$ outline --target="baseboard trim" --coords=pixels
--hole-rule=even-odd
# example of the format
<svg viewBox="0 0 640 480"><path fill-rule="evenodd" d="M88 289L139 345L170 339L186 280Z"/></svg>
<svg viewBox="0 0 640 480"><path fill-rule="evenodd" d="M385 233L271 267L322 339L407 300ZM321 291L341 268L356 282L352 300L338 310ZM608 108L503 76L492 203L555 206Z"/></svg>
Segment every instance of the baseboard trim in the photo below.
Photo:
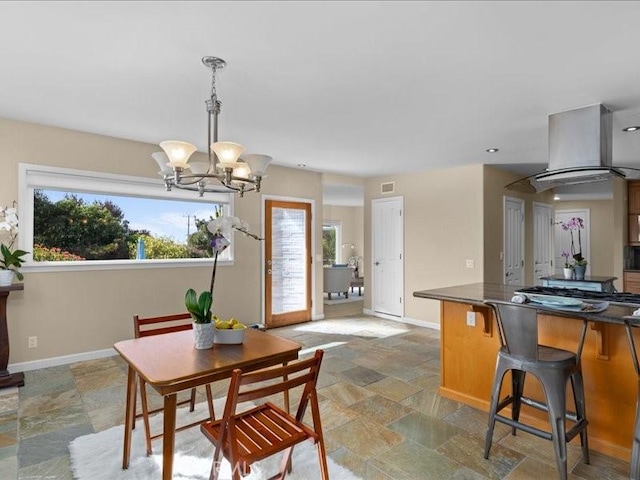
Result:
<svg viewBox="0 0 640 480"><path fill-rule="evenodd" d="M21 362L7 365L10 373L29 371L74 363L78 362L103 358L116 355L118 353L112 348L80 353L25 362ZM362 313L376 317L383 318L402 323L406 323L436 330L440 330L440 325L422 320L405 317L397 317L390 315L383 314L366 309ZM324 314L316 314L312 316L312 321L320 320L324 320Z"/></svg>
<svg viewBox="0 0 640 480"><path fill-rule="evenodd" d="M92 360L116 355L118 353L112 348L108 348L108 349L86 352L32 361L9 364L8 369L10 373L29 371L74 363L82 361Z"/></svg>
<svg viewBox="0 0 640 480"><path fill-rule="evenodd" d="M374 311L370 309L364 309L362 313L372 316L382 318L389 320L396 321L400 323L405 323L414 325L435 330L440 330L440 324L418 319L414 319L409 317L400 317L389 315Z"/></svg>

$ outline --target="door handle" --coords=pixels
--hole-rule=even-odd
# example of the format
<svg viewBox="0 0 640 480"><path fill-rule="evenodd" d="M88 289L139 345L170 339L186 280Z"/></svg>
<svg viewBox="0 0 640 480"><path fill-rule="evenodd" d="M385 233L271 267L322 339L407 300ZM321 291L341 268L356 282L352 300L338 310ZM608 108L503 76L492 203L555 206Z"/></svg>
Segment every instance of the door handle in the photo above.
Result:
<svg viewBox="0 0 640 480"><path fill-rule="evenodd" d="M376 266L380 265L380 262L377 261L373 264Z"/></svg>

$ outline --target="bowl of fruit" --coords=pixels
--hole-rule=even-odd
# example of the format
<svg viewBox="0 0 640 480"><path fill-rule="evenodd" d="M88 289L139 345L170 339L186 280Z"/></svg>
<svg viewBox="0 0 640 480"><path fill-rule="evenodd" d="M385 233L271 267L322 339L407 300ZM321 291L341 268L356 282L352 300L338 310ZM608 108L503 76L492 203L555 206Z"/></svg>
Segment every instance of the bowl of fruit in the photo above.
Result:
<svg viewBox="0 0 640 480"><path fill-rule="evenodd" d="M215 326L214 333L214 344L242 344L244 339L245 331L247 327L243 324L234 318L227 320L223 320L214 316L214 322Z"/></svg>

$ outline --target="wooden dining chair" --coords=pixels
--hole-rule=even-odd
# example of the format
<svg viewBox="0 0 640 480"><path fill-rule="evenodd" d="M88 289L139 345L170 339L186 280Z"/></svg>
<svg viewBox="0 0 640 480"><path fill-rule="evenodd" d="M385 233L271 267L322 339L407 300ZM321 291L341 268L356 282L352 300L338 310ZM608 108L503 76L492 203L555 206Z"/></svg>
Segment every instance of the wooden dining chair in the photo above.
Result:
<svg viewBox="0 0 640 480"><path fill-rule="evenodd" d="M200 429L215 447L210 480L218 480L223 455L231 464L233 480L238 480L249 473L251 464L275 454L284 451L279 473L271 478L285 479L294 445L311 438L316 446L322 480L328 480L328 470L316 389L316 385L323 354L323 350L317 350L312 358L284 366L245 374L239 368L233 371L223 415L219 420L203 423ZM237 404L271 396L304 385L300 401L295 417L268 401L240 413L236 413ZM309 403L311 408L312 426L302 422Z"/></svg>
<svg viewBox="0 0 640 480"><path fill-rule="evenodd" d="M133 316L134 324L134 333L136 338L188 330L192 329L192 316L188 313L184 313L164 316L142 318L137 315ZM142 412L138 413L137 410L134 419L134 429L135 427L135 419L139 418L143 418L145 434L147 455L151 455L152 451L151 441L157 438L160 438L163 434L151 435L149 420L149 415L163 411L162 407L151 410L149 410L146 389L146 383L143 378L138 377L140 392ZM210 385L205 385L209 412L209 420L215 420L213 401L213 397ZM178 402L177 406L189 404L189 409L192 413L195 407L196 393L196 388L192 388L190 394L190 398ZM183 429L179 427L176 431Z"/></svg>

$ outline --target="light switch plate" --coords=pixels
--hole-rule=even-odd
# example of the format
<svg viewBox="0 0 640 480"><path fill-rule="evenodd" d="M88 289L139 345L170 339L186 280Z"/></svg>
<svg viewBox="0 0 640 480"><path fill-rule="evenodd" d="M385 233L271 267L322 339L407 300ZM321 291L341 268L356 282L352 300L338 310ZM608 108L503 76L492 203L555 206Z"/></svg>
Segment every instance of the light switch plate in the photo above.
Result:
<svg viewBox="0 0 640 480"><path fill-rule="evenodd" d="M475 268L475 263L473 259L467 259L466 262L466 268L471 268L469 269Z"/></svg>
<svg viewBox="0 0 640 480"><path fill-rule="evenodd" d="M466 322L468 326L470 326L475 327L476 323L476 316L475 312L471 311L468 311L466 314Z"/></svg>

